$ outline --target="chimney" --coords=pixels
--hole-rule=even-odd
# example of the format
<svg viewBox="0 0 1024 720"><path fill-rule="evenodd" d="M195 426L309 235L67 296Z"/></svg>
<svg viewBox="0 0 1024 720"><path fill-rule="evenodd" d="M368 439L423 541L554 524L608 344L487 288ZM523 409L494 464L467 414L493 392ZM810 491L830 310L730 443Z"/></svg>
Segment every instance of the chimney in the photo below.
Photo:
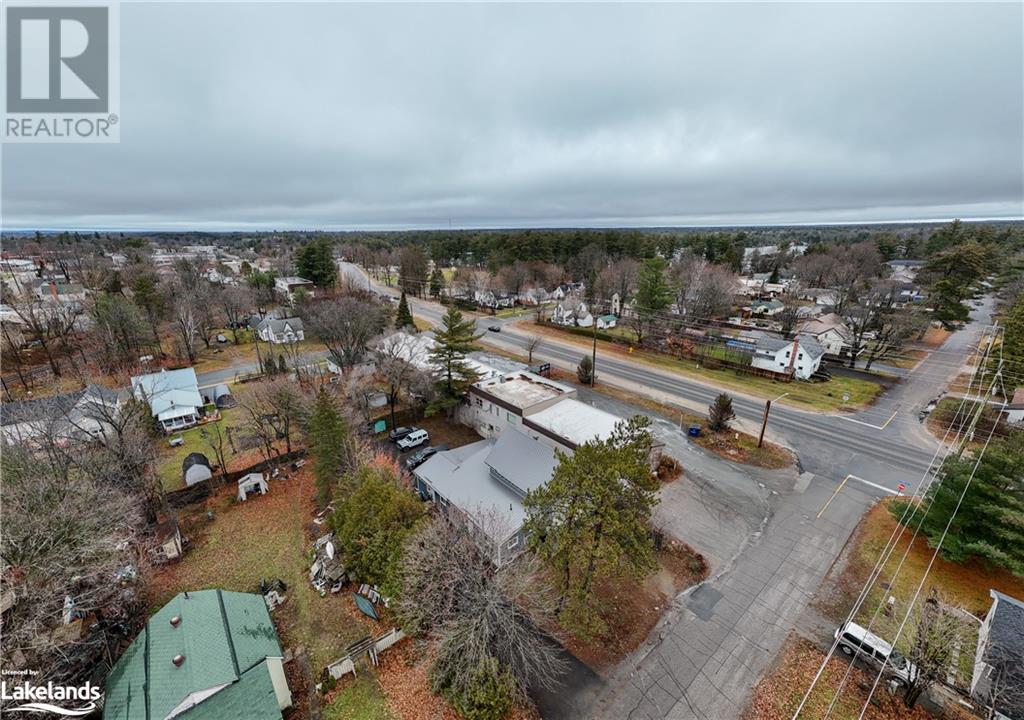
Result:
<svg viewBox="0 0 1024 720"><path fill-rule="evenodd" d="M795 337L793 342L792 351L791 349L789 364L788 368L791 372L793 370L794 364L798 350L799 344L799 338Z"/></svg>

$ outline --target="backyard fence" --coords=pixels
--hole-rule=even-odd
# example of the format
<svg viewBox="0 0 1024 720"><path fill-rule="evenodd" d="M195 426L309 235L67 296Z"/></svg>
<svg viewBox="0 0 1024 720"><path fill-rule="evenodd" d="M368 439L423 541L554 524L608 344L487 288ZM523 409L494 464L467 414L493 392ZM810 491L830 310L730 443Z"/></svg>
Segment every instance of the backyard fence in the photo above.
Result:
<svg viewBox="0 0 1024 720"><path fill-rule="evenodd" d="M379 663L378 655L390 648L405 637L405 633L400 628L395 628L375 639L371 636L367 636L348 647L346 655L330 664L326 667L325 672L336 680L349 673L356 675L356 661L360 659L361 655L366 654L375 667Z"/></svg>

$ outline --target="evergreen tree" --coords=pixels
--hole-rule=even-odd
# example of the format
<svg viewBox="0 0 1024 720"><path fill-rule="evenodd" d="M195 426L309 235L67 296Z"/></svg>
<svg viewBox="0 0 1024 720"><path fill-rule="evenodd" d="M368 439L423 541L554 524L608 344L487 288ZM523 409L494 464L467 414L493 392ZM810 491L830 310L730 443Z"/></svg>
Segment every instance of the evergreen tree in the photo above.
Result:
<svg viewBox="0 0 1024 720"><path fill-rule="evenodd" d="M430 276L429 283L429 293L435 298L440 297L444 290L445 286L445 280L443 272L439 266L436 265Z"/></svg>
<svg viewBox="0 0 1024 720"><path fill-rule="evenodd" d="M415 329L415 324L408 303L404 289L401 294L400 300L398 305L395 324L398 329L409 328Z"/></svg>
<svg viewBox="0 0 1024 720"><path fill-rule="evenodd" d="M619 425L608 440L595 440L578 447L571 456L559 454L560 462L551 480L545 485L527 494L524 504L527 512L526 528L530 542L540 558L552 569L560 599L560 613L563 623L586 635L600 634L605 627L599 602L593 591L596 583L626 573L640 578L654 566L654 550L649 522L656 499L656 482L650 470L649 459L652 442L649 417L635 416Z"/></svg>
<svg viewBox="0 0 1024 720"><path fill-rule="evenodd" d="M299 276L311 281L316 285L322 287L334 286L336 280L337 272L333 255L333 244L331 240L325 237L320 237L300 247L296 250L294 259L296 270Z"/></svg>
<svg viewBox="0 0 1024 720"><path fill-rule="evenodd" d="M908 513L904 523L911 528L919 527L931 546L937 545L952 516L952 522L943 542L942 555L951 561L963 562L971 557L979 557L987 562L1007 569L1018 576L1024 576L1024 434L1013 433L1005 438L993 441L981 457L958 457L945 460L937 479L930 485L925 499ZM898 520L907 508L907 500L891 503L890 510Z"/></svg>
<svg viewBox="0 0 1024 720"><path fill-rule="evenodd" d="M583 355L577 367L577 377L582 384L591 385L595 379L593 374L594 370L592 357L589 355Z"/></svg>
<svg viewBox="0 0 1024 720"><path fill-rule="evenodd" d="M726 393L717 395L714 401L709 407L708 415L709 419L708 428L716 432L728 430L730 422L736 417L733 407L732 398Z"/></svg>
<svg viewBox="0 0 1024 720"><path fill-rule="evenodd" d="M396 590L396 576L403 546L407 538L426 514L426 507L411 490L400 486L398 468L379 459L373 464L364 466L355 472L349 483L355 488L342 502L332 517L331 524L337 536L346 568L361 582L380 585L390 595Z"/></svg>
<svg viewBox="0 0 1024 720"><path fill-rule="evenodd" d="M634 312L631 324L637 336L637 342L642 344L647 330L657 324L659 315L672 302L672 290L669 284L666 271L667 265L664 259L656 256L647 260L641 265L638 275Z"/></svg>
<svg viewBox="0 0 1024 720"><path fill-rule="evenodd" d="M307 435L309 446L309 452L313 459L313 469L317 493L317 501L320 506L326 506L331 500L335 487L346 467L349 456L350 443L348 426L338 409L333 396L325 389L321 389L316 397L308 424Z"/></svg>
<svg viewBox="0 0 1024 720"><path fill-rule="evenodd" d="M457 404L470 384L476 381L479 376L466 361L466 355L474 349L474 343L481 335L475 333L475 321L471 318L465 318L459 310L451 305L442 319L442 326L434 329L436 345L430 352L431 361L442 371L438 384L438 398L428 407L428 412L447 410Z"/></svg>

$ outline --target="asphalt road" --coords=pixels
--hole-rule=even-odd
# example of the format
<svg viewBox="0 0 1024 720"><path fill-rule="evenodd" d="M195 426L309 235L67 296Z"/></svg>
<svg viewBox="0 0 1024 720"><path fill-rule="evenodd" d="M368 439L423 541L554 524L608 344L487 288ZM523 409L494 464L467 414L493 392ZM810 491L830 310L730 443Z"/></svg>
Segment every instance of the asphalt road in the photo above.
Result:
<svg viewBox="0 0 1024 720"><path fill-rule="evenodd" d="M879 497L892 493L900 482L912 492L943 448L921 428L917 413L957 375L981 336L992 307L988 300L973 311L971 321L870 408L849 416L810 412L775 403L770 420L770 437L793 449L798 459L797 469L772 473L726 462L690 445L671 418L655 416L657 436L684 462L686 478L663 489L656 521L692 544L710 559L712 575L707 582L675 598L644 645L596 682L593 677L570 678L562 692L539 703L546 720L577 718L646 720L669 719L724 720L740 717L756 684L799 619L864 512ZM598 355L599 378L638 394L702 411L719 391L714 387L646 364ZM522 354L527 334L501 319L483 317L476 323L488 344ZM533 359L572 369L583 352L580 345L547 337ZM748 430L759 426L765 401L732 392L738 417ZM437 324L443 311L437 304L409 299L415 314ZM582 398L595 404L614 402L582 391ZM367 280L357 267L341 269ZM489 325L500 325L500 333L487 332Z"/></svg>

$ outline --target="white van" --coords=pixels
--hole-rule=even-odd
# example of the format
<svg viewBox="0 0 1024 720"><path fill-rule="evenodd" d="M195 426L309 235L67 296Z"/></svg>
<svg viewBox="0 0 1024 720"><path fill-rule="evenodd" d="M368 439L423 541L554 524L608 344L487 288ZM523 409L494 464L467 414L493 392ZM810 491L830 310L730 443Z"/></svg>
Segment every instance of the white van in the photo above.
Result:
<svg viewBox="0 0 1024 720"><path fill-rule="evenodd" d="M406 451L423 444L429 441L429 436L426 430L418 429L413 432L403 437L397 441L397 445L402 451Z"/></svg>
<svg viewBox="0 0 1024 720"><path fill-rule="evenodd" d="M860 651L858 656L878 666L886 663L886 671L899 685L906 685L914 679L918 672L916 666L905 658L888 643L856 623L849 622L835 631L834 635L840 649L845 654L852 657Z"/></svg>

